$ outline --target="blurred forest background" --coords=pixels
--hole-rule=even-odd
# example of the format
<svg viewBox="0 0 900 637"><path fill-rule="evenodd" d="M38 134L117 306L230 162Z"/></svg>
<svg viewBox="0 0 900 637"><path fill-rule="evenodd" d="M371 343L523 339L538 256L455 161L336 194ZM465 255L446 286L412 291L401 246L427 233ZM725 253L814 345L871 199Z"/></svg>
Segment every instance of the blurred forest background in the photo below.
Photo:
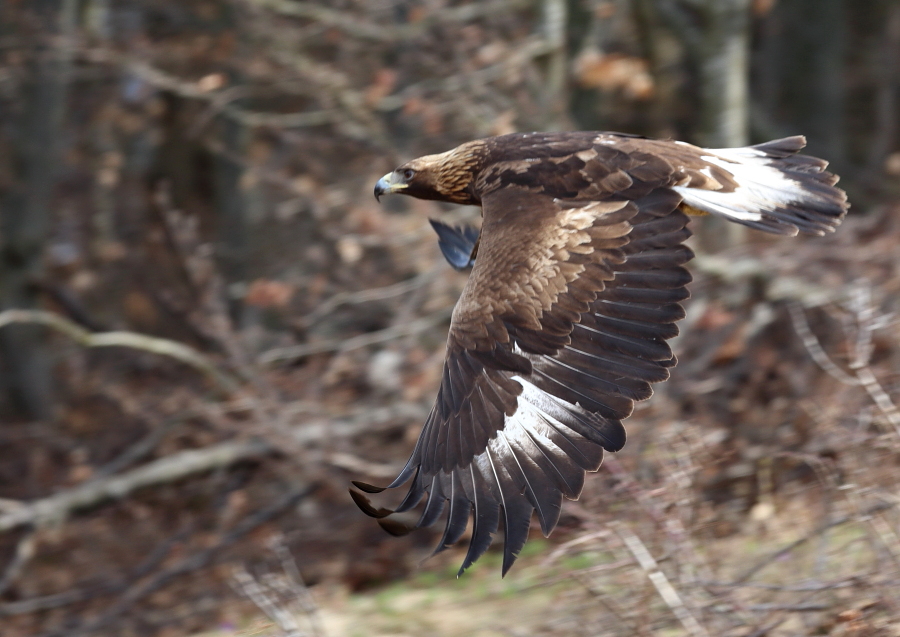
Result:
<svg viewBox="0 0 900 637"><path fill-rule="evenodd" d="M3 637L98 635L684 635L697 636L900 635L900 202L900 1L874 0L3 0L0 7L0 629ZM617 130L720 147L805 133L810 153L829 159L854 204L846 223L832 237L788 239L729 229L708 218L695 226L692 297L675 348L682 363L627 423L630 443L589 480L580 503L566 503L560 527L548 542L536 530L521 560L505 580L490 553L458 582L453 575L462 555L452 550L421 564L438 539L432 531L391 539L354 507L346 491L350 479L384 484L403 465L436 392L450 311L466 279L442 260L427 216L474 223L479 211L393 197L376 204L372 184L402 161L489 134L552 129Z"/></svg>

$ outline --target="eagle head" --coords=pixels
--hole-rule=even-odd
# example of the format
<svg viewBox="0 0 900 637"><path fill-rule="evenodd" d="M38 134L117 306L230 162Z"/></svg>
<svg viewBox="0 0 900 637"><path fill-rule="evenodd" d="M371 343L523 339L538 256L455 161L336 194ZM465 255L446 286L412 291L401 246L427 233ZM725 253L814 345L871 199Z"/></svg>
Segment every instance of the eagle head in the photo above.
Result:
<svg viewBox="0 0 900 637"><path fill-rule="evenodd" d="M377 200L381 195L400 193L421 199L445 201L453 203L474 205L480 203L480 199L474 189L477 175L483 165L485 154L484 143L479 140L473 142L469 142L445 153L423 156L405 163L383 177L376 183L374 191Z"/></svg>

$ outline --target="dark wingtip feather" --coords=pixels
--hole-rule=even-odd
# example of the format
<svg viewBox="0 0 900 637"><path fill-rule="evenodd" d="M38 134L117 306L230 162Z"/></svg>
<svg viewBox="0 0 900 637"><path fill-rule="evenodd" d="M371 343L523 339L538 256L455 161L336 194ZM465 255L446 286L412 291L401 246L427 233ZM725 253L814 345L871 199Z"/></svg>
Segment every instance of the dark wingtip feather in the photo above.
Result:
<svg viewBox="0 0 900 637"><path fill-rule="evenodd" d="M774 157L786 157L794 154L803 149L807 144L806 136L801 135L795 135L766 142L752 146L752 147Z"/></svg>
<svg viewBox="0 0 900 637"><path fill-rule="evenodd" d="M357 481L351 481L351 484L366 493L374 494L379 493L385 491L385 487L379 487L368 484L363 482Z"/></svg>
<svg viewBox="0 0 900 637"><path fill-rule="evenodd" d="M470 464L468 480L462 480L467 492L467 497L475 503L473 527L472 534L466 556L458 572L458 576L471 566L491 545L500 522L500 504L491 496L491 486L485 483L480 474Z"/></svg>
<svg viewBox="0 0 900 637"><path fill-rule="evenodd" d="M472 508L472 503L465 495L457 472L453 472L450 478L453 486L452 490L454 494L450 501L450 507L443 535L432 555L442 552L457 542L465 532Z"/></svg>
<svg viewBox="0 0 900 637"><path fill-rule="evenodd" d="M458 576L464 572L487 551L493 542L493 537L499 521L499 507L494 503L487 515L491 516L479 522L476 517L475 527L465 558L458 572ZM492 525L494 530L489 530Z"/></svg>
<svg viewBox="0 0 900 637"><path fill-rule="evenodd" d="M389 518L378 519L378 524L389 534L396 537L402 537L410 533L418 527L412 522L407 523L399 519L389 517Z"/></svg>
<svg viewBox="0 0 900 637"><path fill-rule="evenodd" d="M533 508L523 498L508 498L504 510L504 544L502 570L502 576L506 575L517 559L528 538Z"/></svg>
<svg viewBox="0 0 900 637"><path fill-rule="evenodd" d="M355 504L359 507L362 512L371 517L378 519L384 518L392 514L392 510L384 508L375 508L367 497L349 488L349 492Z"/></svg>

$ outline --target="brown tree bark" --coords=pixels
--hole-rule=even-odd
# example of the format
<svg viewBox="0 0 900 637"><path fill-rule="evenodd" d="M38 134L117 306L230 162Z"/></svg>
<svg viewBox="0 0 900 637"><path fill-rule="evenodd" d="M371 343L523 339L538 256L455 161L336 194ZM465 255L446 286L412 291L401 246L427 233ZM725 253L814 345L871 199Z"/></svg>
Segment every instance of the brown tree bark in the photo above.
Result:
<svg viewBox="0 0 900 637"><path fill-rule="evenodd" d="M748 107L750 0L659 0L657 7L664 22L669 24L680 41L696 73L698 83L696 101L698 108L693 142L705 147L715 148L743 146L748 143L749 111ZM711 252L719 251L744 241L745 228L717 218L706 219L696 232L701 246Z"/></svg>
<svg viewBox="0 0 900 637"><path fill-rule="evenodd" d="M39 295L35 283L42 273L41 255L52 218L51 206L59 168L59 146L65 114L72 55L71 39L76 27L78 0L38 0L30 8L47 16L47 31L61 36L54 47L36 53L31 70L31 80L20 117L20 136L15 141L15 150L20 168L17 183L4 195L0 211L0 309L36 307ZM43 345L44 328L30 325L12 325L0 330L0 356L3 360L3 385L14 407L28 418L43 419L52 415L52 389L49 356ZM8 24L2 29L15 28L15 24Z"/></svg>

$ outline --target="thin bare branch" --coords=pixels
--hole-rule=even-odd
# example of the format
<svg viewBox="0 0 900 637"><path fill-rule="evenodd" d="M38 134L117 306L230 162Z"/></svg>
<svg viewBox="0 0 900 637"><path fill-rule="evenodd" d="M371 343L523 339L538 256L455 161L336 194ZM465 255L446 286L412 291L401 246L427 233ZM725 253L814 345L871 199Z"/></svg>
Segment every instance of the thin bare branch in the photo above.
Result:
<svg viewBox="0 0 900 637"><path fill-rule="evenodd" d="M17 544L15 552L12 558L0 578L0 595L2 595L9 587L13 585L25 566L31 559L34 555L36 542L36 532L31 531L21 538Z"/></svg>
<svg viewBox="0 0 900 637"><path fill-rule="evenodd" d="M319 609L308 589L290 552L285 545L283 536L278 535L269 545L281 561L283 573L267 573L259 577L253 576L242 566L233 570L234 588L251 600L273 622L283 631L283 637L324 637L325 631L319 617ZM310 631L305 630L301 625L294 605L299 605L301 611L308 621Z"/></svg>
<svg viewBox="0 0 900 637"><path fill-rule="evenodd" d="M84 56L92 62L96 63L117 65L159 90L175 94L183 98L210 103L215 111L220 112L250 127L261 126L269 126L281 128L297 128L322 125L339 121L341 114L338 110L329 109L291 113L279 113L255 111L239 107L232 104L220 105L219 92L204 89L197 82L181 79L143 61L133 59L105 49L92 49L84 52Z"/></svg>
<svg viewBox="0 0 900 637"><path fill-rule="evenodd" d="M301 574L294 558L286 544L282 535L278 535L272 543L273 548L281 563L284 571L290 579L291 591L295 594L309 618L316 636L322 636L326 633L320 619L320 610L312 596Z"/></svg>
<svg viewBox="0 0 900 637"><path fill-rule="evenodd" d="M452 312L452 308L446 308L427 316L404 324L392 326L381 330L346 339L336 339L315 343L272 349L260 355L257 362L262 365L290 361L314 354L336 351L348 351L410 335L420 333L433 327L448 318Z"/></svg>
<svg viewBox="0 0 900 637"><path fill-rule="evenodd" d="M814 603L798 604L783 604L771 603L769 604L755 604L747 607L750 611L759 612L770 612L774 611L793 612L818 612L832 610L833 604Z"/></svg>
<svg viewBox="0 0 900 637"><path fill-rule="evenodd" d="M535 4L537 0L504 0L480 3L470 3L433 12L414 23L399 25L380 24L367 21L350 13L307 2L280 0L244 0L253 6L272 10L282 15L313 20L331 27L337 28L358 39L389 43L417 37L425 33L436 24L462 23L499 13L504 13L525 8Z"/></svg>
<svg viewBox="0 0 900 637"><path fill-rule="evenodd" d="M790 302L788 308L795 330L800 337L810 356L819 366L823 370L840 382L852 386L861 384L859 380L841 369L834 363L823 349L819 340L812 331L807 320L802 306L797 302Z"/></svg>
<svg viewBox="0 0 900 637"><path fill-rule="evenodd" d="M820 583L815 582L795 585L787 584L781 585L756 582L731 582L709 581L699 581L695 584L705 587L726 588L750 588L783 592L787 591L794 592L815 592L835 589L852 587L858 585L858 581L854 578L848 578L841 581Z"/></svg>
<svg viewBox="0 0 900 637"><path fill-rule="evenodd" d="M867 281L858 281L854 287L848 305L855 321L856 338L853 343L853 359L850 366L854 371L859 382L866 390L873 401L894 429L900 436L900 412L875 376L870 364L872 353L874 349L873 338L874 331L887 322L877 315L870 286Z"/></svg>
<svg viewBox="0 0 900 637"><path fill-rule="evenodd" d="M120 599L101 616L73 630L65 632L66 637L74 637L95 631L107 625L137 602L160 588L173 579L183 574L203 568L213 560L218 553L304 498L311 492L312 486L308 484L301 484L270 505L249 515L243 519L214 545L192 554L160 572L148 580L136 584L124 593Z"/></svg>
<svg viewBox="0 0 900 637"><path fill-rule="evenodd" d="M221 370L207 358L192 348L180 342L127 331L119 331L92 333L74 322L55 313L39 310L10 309L0 312L0 328L15 323L29 323L47 326L67 336L82 346L90 348L111 347L123 347L140 350L172 358L195 368L214 381L224 391L230 394L237 390L241 383L229 374Z"/></svg>
<svg viewBox="0 0 900 637"><path fill-rule="evenodd" d="M614 528L636 560L646 573L663 600L669 607L688 633L698 637L708 637L709 634L703 626L696 620L679 595L639 537L623 524L615 523Z"/></svg>
<svg viewBox="0 0 900 637"><path fill-rule="evenodd" d="M265 615L281 629L286 637L305 637L307 633L302 628L293 613L281 606L267 587L248 572L242 565L234 569L232 575L236 590L252 601Z"/></svg>
<svg viewBox="0 0 900 637"><path fill-rule="evenodd" d="M790 303L788 306L795 329L811 357L824 371L844 384L863 387L897 434L900 435L900 412L874 374L869 364L872 348L872 335L876 321L870 295L860 289L851 298L851 311L854 316L856 337L851 348L854 353L851 369L855 375L851 375L839 368L824 351L819 340L810 329L803 310L799 303Z"/></svg>
<svg viewBox="0 0 900 637"><path fill-rule="evenodd" d="M315 309L299 321L305 326L312 325L342 305L356 304L396 297L416 289L429 280L431 272L427 271L413 278L390 285L382 287L352 292L340 292L320 303Z"/></svg>
<svg viewBox="0 0 900 637"><path fill-rule="evenodd" d="M797 548L832 528L853 522L858 522L873 514L894 508L900 503L879 503L858 514L849 515L829 521L819 526L806 535L788 544L757 563L734 581L735 585L744 583L765 567L788 555Z"/></svg>
<svg viewBox="0 0 900 637"><path fill-rule="evenodd" d="M866 389L873 401L897 433L900 435L900 412L880 383L877 379L869 366L865 366L856 370L856 374L860 384Z"/></svg>
<svg viewBox="0 0 900 637"><path fill-rule="evenodd" d="M159 445L168 432L186 420L191 415L181 415L168 419L152 428L151 432L127 448L112 460L96 469L93 473L93 478L95 479L115 474L119 472L148 455Z"/></svg>
<svg viewBox="0 0 900 637"><path fill-rule="evenodd" d="M792 300L800 302L804 307L814 307L842 299L845 295L843 289L836 289L822 286L801 277L777 275L770 263L754 257L735 258L716 254L698 254L692 261L691 270L716 277L727 283L735 283L758 279L767 281L764 291L766 300L773 301Z"/></svg>
<svg viewBox="0 0 900 637"><path fill-rule="evenodd" d="M157 484L172 482L188 476L222 467L226 467L244 459L265 455L273 452L272 446L259 438L245 441L221 443L200 449L177 452L123 474L91 481L48 497L28 503L0 515L0 533L26 525L40 527L65 518L75 511L95 505L105 500L122 498L138 489Z"/></svg>
<svg viewBox="0 0 900 637"><path fill-rule="evenodd" d="M456 99L459 92L466 90L472 91L507 76L511 69L519 68L531 61L554 51L554 44L541 37L531 37L520 43L514 52L501 62L473 71L468 71L442 78L430 78L407 86L397 93L383 98L374 107L381 111L389 111L401 108L408 98L424 92L438 92L444 95L450 100Z"/></svg>

